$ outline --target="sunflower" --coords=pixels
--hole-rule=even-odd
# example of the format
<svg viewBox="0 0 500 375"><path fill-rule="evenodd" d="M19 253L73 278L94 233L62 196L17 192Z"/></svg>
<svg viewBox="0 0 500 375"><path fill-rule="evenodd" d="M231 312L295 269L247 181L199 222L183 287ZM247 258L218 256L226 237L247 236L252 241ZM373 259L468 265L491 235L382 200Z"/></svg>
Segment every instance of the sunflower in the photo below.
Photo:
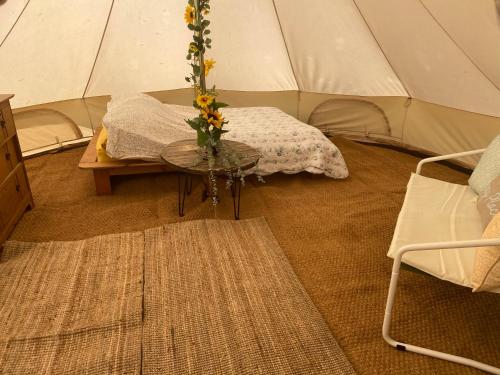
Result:
<svg viewBox="0 0 500 375"><path fill-rule="evenodd" d="M221 113L219 112L208 109L206 110L202 110L202 117L206 119L209 124L221 130L224 119Z"/></svg>
<svg viewBox="0 0 500 375"><path fill-rule="evenodd" d="M206 94L204 95L198 95L196 101L199 107L205 109L213 102L214 98L215 97Z"/></svg>
<svg viewBox="0 0 500 375"><path fill-rule="evenodd" d="M212 59L208 59L204 61L205 69L205 76L208 76L210 70L213 69L214 65L215 65L216 61Z"/></svg>
<svg viewBox="0 0 500 375"><path fill-rule="evenodd" d="M195 20L195 8L190 5L187 5L184 15L185 22L188 24L193 24Z"/></svg>

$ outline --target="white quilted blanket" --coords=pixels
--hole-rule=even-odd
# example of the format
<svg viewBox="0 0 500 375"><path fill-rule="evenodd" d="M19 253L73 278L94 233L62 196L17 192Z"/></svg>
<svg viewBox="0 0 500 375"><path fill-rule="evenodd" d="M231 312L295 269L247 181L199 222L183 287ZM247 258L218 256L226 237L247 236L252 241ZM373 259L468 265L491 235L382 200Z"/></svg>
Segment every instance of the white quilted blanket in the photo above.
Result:
<svg viewBox="0 0 500 375"><path fill-rule="evenodd" d="M304 171L317 174L322 174L334 178L346 178L349 173L339 149L317 129L302 122L276 108L264 107L229 108L222 109L224 117L229 121L225 128L230 132L223 135L224 138L245 143L259 150L262 156L256 168L247 172L265 175L280 172L292 174ZM118 159L140 159L148 161L160 161L159 157L165 146L174 141L196 137L196 132L187 125L184 120L196 116L196 110L192 107L164 104L149 96L141 94L126 98L114 97L108 105L108 111L103 120L104 125L108 131L106 151L111 157Z"/></svg>

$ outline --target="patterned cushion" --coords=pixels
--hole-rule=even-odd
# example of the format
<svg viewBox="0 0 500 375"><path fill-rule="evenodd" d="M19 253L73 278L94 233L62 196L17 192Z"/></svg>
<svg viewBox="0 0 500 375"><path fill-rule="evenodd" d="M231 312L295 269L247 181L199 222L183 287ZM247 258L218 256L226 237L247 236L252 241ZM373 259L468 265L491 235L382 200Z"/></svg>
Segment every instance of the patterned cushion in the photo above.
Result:
<svg viewBox="0 0 500 375"><path fill-rule="evenodd" d="M489 223L494 216L500 212L500 175L494 179L486 190L484 194L479 197L477 203L477 207L484 227L486 228Z"/></svg>
<svg viewBox="0 0 500 375"><path fill-rule="evenodd" d="M479 162L473 172L469 180L470 187L479 195L483 195L487 189L491 181L492 181L498 176L500 176L500 135L498 135L490 144L482 156Z"/></svg>
<svg viewBox="0 0 500 375"><path fill-rule="evenodd" d="M473 292L485 291L494 291L500 288L500 246L491 246L489 247L483 247L476 250L475 260L472 278ZM500 238L500 214L497 214L491 221L484 232L482 238L485 239L489 239Z"/></svg>

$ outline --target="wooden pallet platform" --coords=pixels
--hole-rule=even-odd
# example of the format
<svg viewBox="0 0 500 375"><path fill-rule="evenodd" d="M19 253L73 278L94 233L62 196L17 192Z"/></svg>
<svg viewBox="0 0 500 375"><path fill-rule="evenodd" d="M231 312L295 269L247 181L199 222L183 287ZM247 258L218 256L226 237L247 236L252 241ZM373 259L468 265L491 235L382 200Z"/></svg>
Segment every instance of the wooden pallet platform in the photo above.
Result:
<svg viewBox="0 0 500 375"><path fill-rule="evenodd" d="M104 162L99 162L97 158L97 152L96 145L101 129L100 127L95 133L92 139L88 145L79 163L79 168L84 169L92 170L94 177L96 192L97 195L107 195L112 194L111 176L122 175L145 174L150 173L173 172L172 167L163 163L151 162L147 162L139 160L124 160Z"/></svg>

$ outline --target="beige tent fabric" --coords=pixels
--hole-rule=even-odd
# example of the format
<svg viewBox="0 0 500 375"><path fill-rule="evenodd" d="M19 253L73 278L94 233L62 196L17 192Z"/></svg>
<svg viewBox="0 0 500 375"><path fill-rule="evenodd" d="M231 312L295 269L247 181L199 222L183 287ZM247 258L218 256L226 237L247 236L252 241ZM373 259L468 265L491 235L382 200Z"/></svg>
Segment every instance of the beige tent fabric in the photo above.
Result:
<svg viewBox="0 0 500 375"><path fill-rule="evenodd" d="M45 109L37 109L25 110L16 114L16 126L20 144L22 144L24 151L34 150L40 147L40 144L47 145L59 145L64 142L76 140L93 134L90 129L79 127L71 118L56 110L44 108Z"/></svg>
<svg viewBox="0 0 500 375"><path fill-rule="evenodd" d="M499 88L500 86L500 71L499 67L500 57L500 26L499 28L497 13L494 1L462 0L458 1L454 0L421 0L428 10L455 42L481 71Z"/></svg>
<svg viewBox="0 0 500 375"><path fill-rule="evenodd" d="M378 121L375 117L362 117L368 114L360 109L358 105L353 104L352 113L347 113L343 116L338 113L332 116L330 123L336 125L329 128L331 134L341 134L356 139L371 139L386 143L394 144L432 154L446 154L486 147L489 143L500 131L500 118L459 110L418 100L398 97L361 97L320 94L300 93L299 118L317 126L318 116L317 110L321 111L322 106L329 101L351 99L361 102L366 101L372 103L382 110L387 118L391 131L389 136L385 136L378 131L367 127L371 123ZM466 165L472 167L477 163L479 156L472 156L457 160ZM372 114L378 118L377 113ZM368 129L368 137L365 135Z"/></svg>
<svg viewBox="0 0 500 375"><path fill-rule="evenodd" d="M10 0L8 1L0 2L0 46L12 28L22 11L28 1L29 0Z"/></svg>
<svg viewBox="0 0 500 375"><path fill-rule="evenodd" d="M367 137L372 136L390 136L392 130L390 126L389 121L383 110L375 104L367 100L359 99L331 99L320 104L310 116L309 123L328 134L332 131L336 133L349 132L353 131L364 134Z"/></svg>
<svg viewBox="0 0 500 375"><path fill-rule="evenodd" d="M370 28L397 74L404 83L410 95L418 99L450 107L493 116L500 116L500 92L465 55L441 28L419 0L401 0L397 1L381 0L376 2L369 0L355 0Z"/></svg>
<svg viewBox="0 0 500 375"><path fill-rule="evenodd" d="M11 100L14 107L20 107L82 97L98 47L98 42L105 24L111 0L50 0L46 1L32 0L26 8L12 32L1 47L0 72L0 91L18 94Z"/></svg>
<svg viewBox="0 0 500 375"><path fill-rule="evenodd" d="M486 147L500 131L500 118L482 115L465 111L461 111L447 107L415 100L411 104L408 108L408 112L404 128L403 144L415 148L437 154L446 154ZM480 156L472 156L460 159L465 164L473 166L478 162Z"/></svg>
<svg viewBox="0 0 500 375"><path fill-rule="evenodd" d="M336 128L329 128L332 133L341 128L343 133L347 135L357 135L366 136L367 122L378 122L379 120L371 117L367 118L367 113L362 114L358 105L353 104L357 102L365 102L370 103L382 110L391 130L385 135L378 131L368 131L368 135L374 136L378 139L387 139L387 140L401 143L403 136L403 127L408 109L409 99L402 97L380 97L358 96L340 95L309 93L300 93L299 114L299 119L310 124L317 125L318 118L317 114L327 102L334 101L340 102L348 100L351 104L350 113L340 117L336 114L332 114L331 122L336 124ZM375 111L373 115L379 118L379 112Z"/></svg>
<svg viewBox="0 0 500 375"><path fill-rule="evenodd" d="M93 132L89 106L83 99L75 99L27 107L13 110L14 117L21 148L26 157L28 151L36 152L36 150L47 151L44 146L50 146L59 147L59 142L66 142L75 140L84 137L92 136ZM102 110L103 114L99 118L99 122L106 110Z"/></svg>
<svg viewBox="0 0 500 375"><path fill-rule="evenodd" d="M298 86L292 69L276 12L272 0L237 1L233 0L218 0L211 3L212 12L210 16L212 33L214 41L212 49L208 51L208 55L214 57L217 62L216 67L208 77L208 84L216 84L220 89L229 90L260 91L274 91L297 90Z"/></svg>
<svg viewBox="0 0 500 375"><path fill-rule="evenodd" d="M389 64L352 0L323 1L319 0L302 0L294 1L294 6L290 6L290 2L286 0L275 0L276 6L283 30L283 36L286 41L300 90L308 92L377 96L408 96L406 91Z"/></svg>
<svg viewBox="0 0 500 375"><path fill-rule="evenodd" d="M91 96L133 92L168 90L189 87L184 77L189 74L189 68L186 60L187 46L192 36L186 28L182 15L186 4L178 0L138 2L131 0L125 0L115 3L97 62L86 95ZM261 91L296 90L297 87L275 12L271 0L255 0L251 2L242 1L236 6L232 0L220 0L212 4L211 27L214 48L206 53L217 61L216 69L209 75L209 83L216 82L219 88L232 90ZM241 27L249 21L253 22L251 27ZM133 77L133 79L123 79L123 77Z"/></svg>
<svg viewBox="0 0 500 375"><path fill-rule="evenodd" d="M186 48L190 39L190 33L186 30L182 16L185 3L181 1L170 0L166 1L152 1L140 2L132 0L122 0L114 4L98 58L85 96L95 96L133 92L164 90L188 87L188 83L183 79L189 68L186 61Z"/></svg>
<svg viewBox="0 0 500 375"><path fill-rule="evenodd" d="M438 154L483 147L500 131L500 44L500 29L493 1L413 0L342 0L327 2L316 0L253 0L217 0L210 14L214 43L209 55L217 60L216 68L209 76L209 83L216 83L221 92L221 99L233 106L275 106L305 122L309 121L314 110L326 100L341 98L369 102L381 108L388 120L390 131L382 134L367 113L358 113L359 107L345 108L343 114L323 112L324 118L319 122L334 124L336 129L349 136L399 144ZM190 71L184 56L190 36L182 18L185 3L174 0L152 0L147 2L98 0L9 0L0 4L0 39L11 32L0 47L0 92L16 94L11 105L18 110L37 108L58 110L80 127L90 129L100 126L110 94L149 92L164 102L188 105L192 99L192 92L184 78ZM22 128L41 125L39 119L33 117L32 122L19 122ZM32 145L46 146L41 131L39 139L35 136Z"/></svg>

